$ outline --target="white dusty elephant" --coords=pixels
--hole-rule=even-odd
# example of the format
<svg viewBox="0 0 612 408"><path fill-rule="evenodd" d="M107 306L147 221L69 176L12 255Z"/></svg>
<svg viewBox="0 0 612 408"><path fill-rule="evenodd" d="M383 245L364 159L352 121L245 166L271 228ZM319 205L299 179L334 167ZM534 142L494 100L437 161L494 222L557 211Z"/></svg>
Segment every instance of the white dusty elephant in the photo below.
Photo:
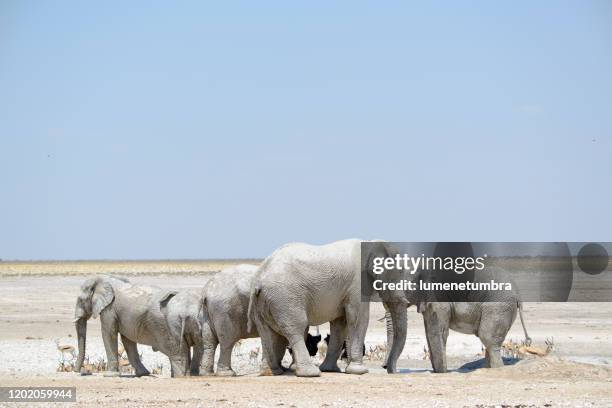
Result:
<svg viewBox="0 0 612 408"><path fill-rule="evenodd" d="M248 308L251 285L259 267L252 265L242 264L233 267L227 268L213 276L204 287L202 292L203 318L202 330L204 354L202 364L204 374L213 374L215 352L218 344L220 349L216 375L221 376L232 376L236 374L231 366L231 358L233 347L238 340L242 339L259 337L256 327L248 328ZM307 341L310 355L316 354L317 344L321 337L307 334ZM262 373L266 372L266 367Z"/></svg>
<svg viewBox="0 0 612 408"><path fill-rule="evenodd" d="M360 290L361 272L361 240L351 239L320 246L297 243L286 245L278 249L263 262L254 280L249 305L249 331L256 327L261 337L264 353L274 374L282 373L281 361L287 346L293 349L297 376L319 376L321 371L340 372L337 363L344 339L348 338L349 362L345 373L363 374L368 371L363 363L362 348L369 320L369 303L362 303ZM322 324L330 321L331 339L324 362L318 367L311 362L304 340L304 333L308 326Z"/></svg>
<svg viewBox="0 0 612 408"><path fill-rule="evenodd" d="M257 271L258 267L253 265L242 264L224 270L214 275L203 288L203 321L202 332L204 347L204 354L202 364L204 374L213 374L214 357L217 345L220 345L220 354L217 366L217 376L231 376L236 374L231 367L231 358L232 350L236 342L241 339L260 337L255 327L248 329L248 320L247 315L251 284Z"/></svg>
<svg viewBox="0 0 612 408"><path fill-rule="evenodd" d="M77 371L81 370L85 355L87 324L88 318L100 316L102 333L107 359L107 369L106 376L118 376L118 335L119 333L130 363L135 370L137 376L149 375L149 371L141 363L137 349L137 343L149 345L156 351L160 351L170 358L172 376L197 375L202 354L201 323L198 318L201 302L199 291L195 292L186 291L182 292L170 291L151 286L132 285L127 279L110 276L97 276L84 282L76 302L75 317L79 351L76 366ZM192 345L194 349L193 364L190 352Z"/></svg>
<svg viewBox="0 0 612 408"><path fill-rule="evenodd" d="M531 340L528 335L523 318L521 302L509 301L505 302L485 302L481 303L465 302L421 302L419 311L423 316L432 367L435 373L442 373L447 371L446 355L446 345L449 329L465 334L474 334L479 338L485 347L485 367L490 368L500 367L504 365L500 352L501 347L515 319L518 311L525 337L526 344L530 344ZM385 316L388 329L387 336L387 351L383 368L387 368L389 373L396 372L397 357L391 358L393 347L393 325L391 313L387 312ZM397 355L401 354L400 348Z"/></svg>
<svg viewBox="0 0 612 408"><path fill-rule="evenodd" d="M418 312L422 314L429 348L431 363L435 373L447 372L446 345L449 329L466 334L473 334L479 337L486 349L486 367L498 367L503 366L500 350L503 342L515 319L518 311L520 315L526 342L530 342L523 319L520 296L513 286L513 290L485 291L469 291L461 293L461 302L451 298L455 296L452 292L414 291L384 291L379 293L386 310L388 351L384 365L389 373L395 373L397 361L405 344L407 329L407 317L406 308L416 304ZM420 270L413 274L392 270L382 275L382 281L395 283L405 280L417 282L431 282L438 279L435 272ZM511 281L504 271L496 267L487 267L480 271L475 271L469 280L476 283L494 280L501 282ZM371 257L378 256L387 257L398 253L390 244L381 242L369 253Z"/></svg>

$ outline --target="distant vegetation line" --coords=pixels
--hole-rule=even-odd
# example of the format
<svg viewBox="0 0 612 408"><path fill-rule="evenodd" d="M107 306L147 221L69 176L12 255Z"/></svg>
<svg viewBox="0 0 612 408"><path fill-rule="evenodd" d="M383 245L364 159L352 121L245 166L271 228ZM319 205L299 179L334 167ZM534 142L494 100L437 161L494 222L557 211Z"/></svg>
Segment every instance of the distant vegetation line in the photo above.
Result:
<svg viewBox="0 0 612 408"><path fill-rule="evenodd" d="M32 261L0 262L0 278L25 276L31 277L40 276L74 276L104 274L112 274L129 276L154 275L209 275L236 264L248 263L257 265L261 263L261 259L222 259L218 260L146 260L142 261L128 260L124 261L116 260L109 260L95 261L91 260L81 261Z"/></svg>
<svg viewBox="0 0 612 408"><path fill-rule="evenodd" d="M223 263L246 262L244 263L253 262L258 263L263 261L263 258L193 258L175 259L171 258L165 259L71 259L67 260L57 259L33 259L29 260L19 259L0 259L0 262L9 263L205 263L216 262Z"/></svg>

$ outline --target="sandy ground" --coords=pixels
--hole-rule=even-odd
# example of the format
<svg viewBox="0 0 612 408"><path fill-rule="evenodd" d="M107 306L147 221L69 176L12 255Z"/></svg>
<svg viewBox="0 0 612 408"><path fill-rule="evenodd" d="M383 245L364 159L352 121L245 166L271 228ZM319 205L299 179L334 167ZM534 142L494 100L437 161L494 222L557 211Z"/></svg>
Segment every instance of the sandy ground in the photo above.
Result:
<svg viewBox="0 0 612 408"><path fill-rule="evenodd" d="M554 350L548 357L508 361L509 365L500 369L469 369L461 366L482 359L480 341L475 337L451 332L448 342L449 367L453 369L449 374L432 374L428 360L423 360L425 340L421 317L412 309L409 313L409 336L400 364L401 374L387 375L377 360L369 360L370 373L363 376L324 373L321 378L305 379L288 374L278 377L259 377L256 362L250 360L249 352L259 346L259 339L248 340L234 351L234 365L240 376L235 378L202 377L182 379L170 379L167 358L145 346L140 346L144 363L148 368L161 367L161 375L144 378L105 378L98 374L82 377L76 374L56 372L60 356L55 342L76 346L76 336L72 322L74 302L85 272L77 266L37 267L48 271L29 276L27 267L21 266L18 274L0 270L0 386L77 386L78 406L250 406L254 407L281 406L457 406L612 406L612 303L529 303L525 305L525 316L530 334L536 344L543 345L546 339L554 339ZM154 274L146 275L146 266L131 263L124 271L132 281L172 288L200 287L214 271L228 263L223 261L203 267L201 261L197 267L187 266L183 269L157 265ZM376 321L384 315L380 304L373 304L366 348L385 343L384 323ZM93 359L104 357L99 321L89 320L87 354ZM507 337L516 341L524 338L518 320ZM116 262L90 266L95 273L117 267ZM325 335L329 329L323 325L320 329Z"/></svg>

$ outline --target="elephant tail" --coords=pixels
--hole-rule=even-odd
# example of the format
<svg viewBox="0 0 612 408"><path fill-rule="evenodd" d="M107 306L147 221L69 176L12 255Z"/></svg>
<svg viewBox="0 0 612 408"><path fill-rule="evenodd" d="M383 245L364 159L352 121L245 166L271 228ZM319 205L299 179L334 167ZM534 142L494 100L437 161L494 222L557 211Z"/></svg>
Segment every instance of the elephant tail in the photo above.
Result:
<svg viewBox="0 0 612 408"><path fill-rule="evenodd" d="M530 345L532 341L528 334L524 320L523 313L523 306L521 301L520 300L517 304L519 315L524 332L525 338L525 344L529 346Z"/></svg>
<svg viewBox="0 0 612 408"><path fill-rule="evenodd" d="M202 328L206 320L209 320L207 308L207 300L206 296L203 292L199 303L198 309L197 320L198 330L201 335L202 331Z"/></svg>
<svg viewBox="0 0 612 408"><path fill-rule="evenodd" d="M180 337L181 341L186 341L187 344L189 344L189 340L188 342L185 336L185 332L186 320L189 318L182 318L181 321L181 332Z"/></svg>
<svg viewBox="0 0 612 408"><path fill-rule="evenodd" d="M252 332L255 328L255 321L257 312L256 308L257 308L256 304L258 296L261 290L261 289L258 285L254 285L251 291L249 300L248 313L248 323L247 328L248 332Z"/></svg>

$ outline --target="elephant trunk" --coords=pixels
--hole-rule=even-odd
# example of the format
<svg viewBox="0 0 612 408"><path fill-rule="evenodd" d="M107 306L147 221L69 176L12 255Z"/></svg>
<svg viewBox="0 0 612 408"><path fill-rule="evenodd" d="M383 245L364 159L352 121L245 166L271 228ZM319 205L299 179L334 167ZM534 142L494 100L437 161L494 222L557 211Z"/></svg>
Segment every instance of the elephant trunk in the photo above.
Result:
<svg viewBox="0 0 612 408"><path fill-rule="evenodd" d="M75 369L78 372L80 372L83 365L85 354L86 343L87 323L87 319L84 317L80 317L76 322L76 328L78 339L78 356Z"/></svg>
<svg viewBox="0 0 612 408"><path fill-rule="evenodd" d="M394 336L393 327L393 323L390 311L386 311L384 316L386 324L386 336L387 342L384 363L382 367L386 369L388 362L390 353L393 346L393 334Z"/></svg>
<svg viewBox="0 0 612 408"><path fill-rule="evenodd" d="M402 302L394 302L387 305L391 315L393 331L391 351L388 356L387 363L387 373L396 373L396 364L405 344L407 332L407 306Z"/></svg>

